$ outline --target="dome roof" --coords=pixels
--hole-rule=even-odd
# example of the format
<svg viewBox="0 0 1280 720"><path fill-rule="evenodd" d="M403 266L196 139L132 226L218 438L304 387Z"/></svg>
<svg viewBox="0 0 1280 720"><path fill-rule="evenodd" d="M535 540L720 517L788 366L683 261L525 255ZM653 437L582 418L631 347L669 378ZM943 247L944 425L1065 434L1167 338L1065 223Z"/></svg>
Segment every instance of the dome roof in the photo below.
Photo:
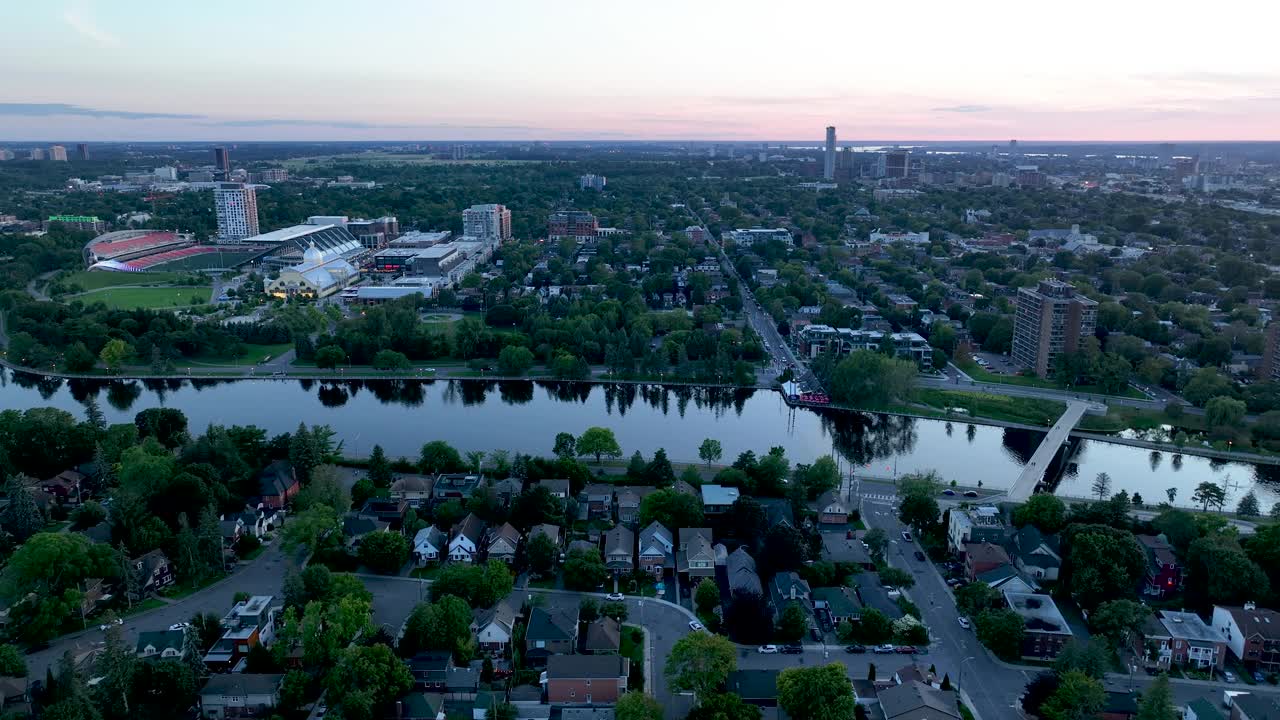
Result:
<svg viewBox="0 0 1280 720"><path fill-rule="evenodd" d="M316 265L324 263L324 258L322 253L316 246L312 242L304 252L303 257L303 265Z"/></svg>

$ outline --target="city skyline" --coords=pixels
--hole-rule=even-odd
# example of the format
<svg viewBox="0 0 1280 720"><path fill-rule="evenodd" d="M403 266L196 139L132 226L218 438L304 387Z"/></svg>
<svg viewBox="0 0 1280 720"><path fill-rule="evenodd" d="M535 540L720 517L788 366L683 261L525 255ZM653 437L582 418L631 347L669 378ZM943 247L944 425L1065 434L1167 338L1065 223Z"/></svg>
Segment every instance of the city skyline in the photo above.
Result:
<svg viewBox="0 0 1280 720"><path fill-rule="evenodd" d="M1209 14L1176 7L1157 12L1087 0L1068 13L1049 14L1002 0L929 9L906 26L892 9L800 3L781 16L768 3L651 3L641 8L573 0L525 5L505 0L457 4L383 2L354 15L345 3L231 3L199 7L140 1L126 5L86 2L14 5L2 13L6 26L24 28L0 49L0 63L10 70L0 94L0 139L19 141L71 138L88 141L457 140L720 140L821 139L824 126L836 125L845 137L937 141L1280 141L1280 63L1267 36L1280 10L1229 0ZM1201 37L1231 37L1230 53L1174 52L1189 26ZM572 48L555 43L565 27L575 28Z"/></svg>

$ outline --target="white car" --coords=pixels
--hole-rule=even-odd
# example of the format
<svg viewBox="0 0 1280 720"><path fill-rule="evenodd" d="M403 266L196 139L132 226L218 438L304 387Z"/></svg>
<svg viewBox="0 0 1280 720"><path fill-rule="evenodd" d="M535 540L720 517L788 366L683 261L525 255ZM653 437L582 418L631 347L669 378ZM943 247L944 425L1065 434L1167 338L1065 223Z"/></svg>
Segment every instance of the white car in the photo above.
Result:
<svg viewBox="0 0 1280 720"><path fill-rule="evenodd" d="M113 626L119 626L123 624L123 619L117 618L112 621L100 625L99 628L102 632L107 630Z"/></svg>
<svg viewBox="0 0 1280 720"><path fill-rule="evenodd" d="M187 622L180 622L172 625L168 628L170 631L185 630L189 629L191 627L191 623Z"/></svg>
<svg viewBox="0 0 1280 720"><path fill-rule="evenodd" d="M970 621L964 617L959 617L958 622L961 627L965 629L970 629L971 625Z"/></svg>
<svg viewBox="0 0 1280 720"><path fill-rule="evenodd" d="M623 601L625 596L621 593L614 592L606 595L606 599L610 601Z"/></svg>
<svg viewBox="0 0 1280 720"><path fill-rule="evenodd" d="M695 620L688 623L689 628L693 631L701 631L705 629L703 625L699 622Z"/></svg>
<svg viewBox="0 0 1280 720"><path fill-rule="evenodd" d="M769 644L771 645L763 645L758 647L756 651L760 654L775 654L779 652L778 647L775 645Z"/></svg>

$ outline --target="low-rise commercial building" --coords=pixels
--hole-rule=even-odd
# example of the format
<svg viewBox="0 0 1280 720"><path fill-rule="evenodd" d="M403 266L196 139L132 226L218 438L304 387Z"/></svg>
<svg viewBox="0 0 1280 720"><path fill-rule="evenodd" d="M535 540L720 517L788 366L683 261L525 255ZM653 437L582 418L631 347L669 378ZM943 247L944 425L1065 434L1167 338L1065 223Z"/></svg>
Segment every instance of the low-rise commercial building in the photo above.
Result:
<svg viewBox="0 0 1280 720"><path fill-rule="evenodd" d="M827 325L808 325L800 330L798 341L801 354L813 359L829 352L840 358L856 351L875 351L880 349L887 338L893 346L895 355L900 358L909 359L921 365L932 364L932 349L926 339L917 333L911 332L886 333L882 331L831 327Z"/></svg>

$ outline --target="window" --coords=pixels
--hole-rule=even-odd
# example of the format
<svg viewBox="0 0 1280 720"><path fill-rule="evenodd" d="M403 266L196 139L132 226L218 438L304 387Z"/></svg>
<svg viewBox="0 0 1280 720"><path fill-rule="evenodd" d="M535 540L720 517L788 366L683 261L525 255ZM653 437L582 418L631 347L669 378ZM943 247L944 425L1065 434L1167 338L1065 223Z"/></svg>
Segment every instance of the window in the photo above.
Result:
<svg viewBox="0 0 1280 720"><path fill-rule="evenodd" d="M543 640L536 640L535 643L535 647L540 649L546 647L546 642Z"/></svg>

